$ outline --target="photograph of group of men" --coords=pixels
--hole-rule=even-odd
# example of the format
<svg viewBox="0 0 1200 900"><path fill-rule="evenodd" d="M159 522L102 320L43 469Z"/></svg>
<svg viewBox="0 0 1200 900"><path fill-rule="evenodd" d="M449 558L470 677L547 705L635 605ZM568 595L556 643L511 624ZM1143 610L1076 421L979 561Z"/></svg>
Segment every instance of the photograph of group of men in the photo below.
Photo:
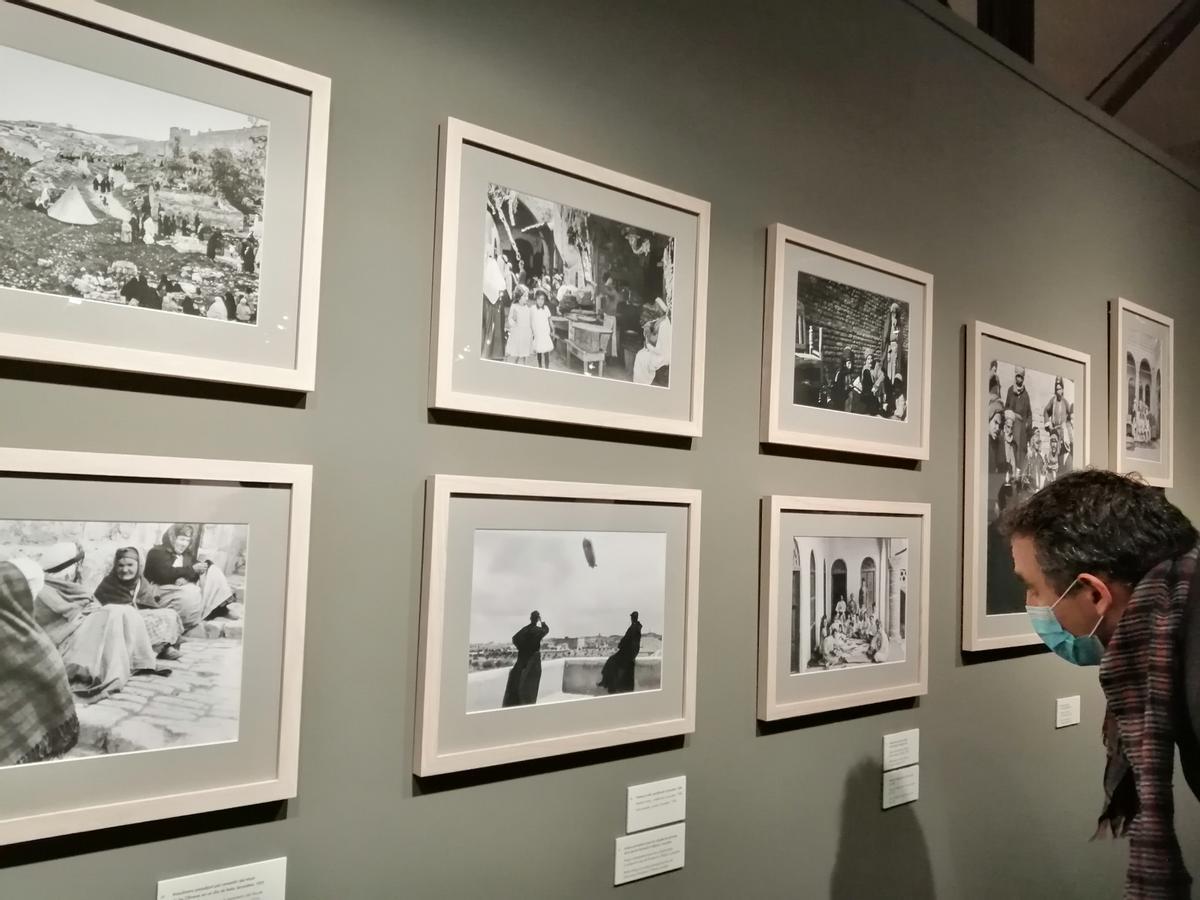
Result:
<svg viewBox="0 0 1200 900"><path fill-rule="evenodd" d="M1011 554L996 524L1006 509L1076 468L1075 381L995 358L987 363L987 390L984 426L986 431L988 552L987 567L987 611L989 615L1024 612L1024 593L1013 572Z"/></svg>

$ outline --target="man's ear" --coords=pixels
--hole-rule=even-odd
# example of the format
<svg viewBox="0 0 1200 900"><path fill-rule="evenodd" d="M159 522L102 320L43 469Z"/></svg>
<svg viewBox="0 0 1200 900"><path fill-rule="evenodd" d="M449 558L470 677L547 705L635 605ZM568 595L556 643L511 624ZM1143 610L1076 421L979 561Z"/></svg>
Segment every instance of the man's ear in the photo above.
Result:
<svg viewBox="0 0 1200 900"><path fill-rule="evenodd" d="M1078 576L1079 583L1088 593L1088 597L1101 617L1105 616L1113 604L1114 600L1112 592L1107 582L1100 578L1089 573L1083 573Z"/></svg>

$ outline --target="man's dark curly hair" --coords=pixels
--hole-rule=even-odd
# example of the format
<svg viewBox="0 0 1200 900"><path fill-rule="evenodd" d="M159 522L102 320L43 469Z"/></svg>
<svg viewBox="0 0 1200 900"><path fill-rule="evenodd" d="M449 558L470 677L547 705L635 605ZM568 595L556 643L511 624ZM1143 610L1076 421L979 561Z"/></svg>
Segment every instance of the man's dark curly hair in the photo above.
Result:
<svg viewBox="0 0 1200 900"><path fill-rule="evenodd" d="M1181 511L1167 500L1164 493L1139 479L1093 468L1068 474L1051 483L1020 504L1005 511L999 526L1006 537L1023 536L1033 540L1038 562L1051 587L1061 593L1079 574L1087 572L1133 587L1159 562L1185 554L1197 544L1198 531Z"/></svg>

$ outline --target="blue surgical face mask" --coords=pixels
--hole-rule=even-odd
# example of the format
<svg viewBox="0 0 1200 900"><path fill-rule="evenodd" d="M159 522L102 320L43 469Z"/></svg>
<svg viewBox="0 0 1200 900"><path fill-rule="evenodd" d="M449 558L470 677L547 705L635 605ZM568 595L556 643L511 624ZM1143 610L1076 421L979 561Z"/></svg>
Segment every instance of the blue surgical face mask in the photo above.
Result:
<svg viewBox="0 0 1200 900"><path fill-rule="evenodd" d="M1078 576L1050 607L1025 605L1035 632L1054 653L1066 661L1079 666L1096 666L1100 664L1104 651L1104 646L1094 634L1101 622L1099 618L1091 631L1085 636L1075 636L1065 629L1058 620L1053 610L1074 587L1078 581Z"/></svg>

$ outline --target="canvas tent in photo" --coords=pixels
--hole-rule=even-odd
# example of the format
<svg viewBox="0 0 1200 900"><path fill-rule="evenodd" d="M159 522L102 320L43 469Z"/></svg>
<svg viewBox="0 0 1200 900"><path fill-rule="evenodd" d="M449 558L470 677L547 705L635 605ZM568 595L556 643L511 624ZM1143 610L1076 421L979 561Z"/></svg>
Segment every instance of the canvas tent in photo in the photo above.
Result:
<svg viewBox="0 0 1200 900"><path fill-rule="evenodd" d="M72 184L50 207L46 212L50 217L56 220L67 224L88 226L95 225L98 221L92 213L76 186Z"/></svg>

